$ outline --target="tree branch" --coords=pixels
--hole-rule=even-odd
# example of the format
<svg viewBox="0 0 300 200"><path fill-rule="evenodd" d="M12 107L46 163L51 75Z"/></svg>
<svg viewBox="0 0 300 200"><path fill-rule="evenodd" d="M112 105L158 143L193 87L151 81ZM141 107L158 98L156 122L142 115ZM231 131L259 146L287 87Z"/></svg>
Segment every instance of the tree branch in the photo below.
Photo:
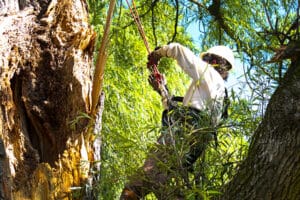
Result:
<svg viewBox="0 0 300 200"><path fill-rule="evenodd" d="M152 16L151 20L152 24L152 30L154 38L155 44L156 47L157 45L157 40L155 26L155 19L154 6L151 8Z"/></svg>
<svg viewBox="0 0 300 200"><path fill-rule="evenodd" d="M201 8L207 9L204 5L199 2L195 0L189 0L189 2L190 2L197 5L200 9Z"/></svg>
<svg viewBox="0 0 300 200"><path fill-rule="evenodd" d="M175 39L177 34L177 30L179 15L179 4L178 0L175 0L176 14L174 28L174 32L172 38L170 42L174 42Z"/></svg>
<svg viewBox="0 0 300 200"><path fill-rule="evenodd" d="M217 199L227 200L250 199L248 200L263 199L298 199L300 194L298 180L300 174L299 157L300 159L299 148L300 137L299 132L300 128L297 123L299 112L299 108L297 111L296 105L289 102L299 102L299 94L300 90L299 83L300 65L299 58L290 64L290 66L284 77L282 84L277 88L269 102L264 118L258 128L253 135L247 158L243 162L234 178L225 186L223 194Z"/></svg>
<svg viewBox="0 0 300 200"><path fill-rule="evenodd" d="M144 13L139 15L139 16L141 19L147 15L153 8L154 10L154 8L159 0L154 0L151 4L148 10ZM136 22L134 21L133 19L130 23L122 27L122 29L126 28L130 26Z"/></svg>

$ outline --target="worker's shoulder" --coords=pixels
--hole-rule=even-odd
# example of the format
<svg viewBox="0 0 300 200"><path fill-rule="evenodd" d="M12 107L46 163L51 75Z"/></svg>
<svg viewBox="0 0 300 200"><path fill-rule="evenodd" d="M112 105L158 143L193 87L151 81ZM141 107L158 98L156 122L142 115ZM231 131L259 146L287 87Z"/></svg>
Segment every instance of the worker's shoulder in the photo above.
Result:
<svg viewBox="0 0 300 200"><path fill-rule="evenodd" d="M173 46L184 47L184 46L179 43L175 42L171 42L173 43L169 43L168 46L173 47Z"/></svg>
<svg viewBox="0 0 300 200"><path fill-rule="evenodd" d="M192 51L187 47L179 43L175 42L171 43L167 44L169 45L165 45L166 48L171 49L182 51L187 51L192 53Z"/></svg>

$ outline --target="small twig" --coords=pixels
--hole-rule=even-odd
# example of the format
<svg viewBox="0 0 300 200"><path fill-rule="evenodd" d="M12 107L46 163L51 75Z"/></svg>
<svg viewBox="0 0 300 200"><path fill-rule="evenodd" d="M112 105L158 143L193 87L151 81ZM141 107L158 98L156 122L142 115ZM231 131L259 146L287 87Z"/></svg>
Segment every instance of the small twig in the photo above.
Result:
<svg viewBox="0 0 300 200"><path fill-rule="evenodd" d="M207 9L204 5L199 2L195 0L189 0L189 2L190 2L197 5L200 9L200 7L206 9Z"/></svg>
<svg viewBox="0 0 300 200"><path fill-rule="evenodd" d="M272 23L270 19L270 17L267 10L267 6L265 2L266 1L262 1L264 8L267 19L272 31L275 31L273 27Z"/></svg>

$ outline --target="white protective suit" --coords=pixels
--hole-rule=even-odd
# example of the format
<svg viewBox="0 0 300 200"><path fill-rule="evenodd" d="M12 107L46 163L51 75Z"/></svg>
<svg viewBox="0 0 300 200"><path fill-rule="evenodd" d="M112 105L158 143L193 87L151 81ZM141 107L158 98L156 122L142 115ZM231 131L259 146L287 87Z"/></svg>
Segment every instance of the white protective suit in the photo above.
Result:
<svg viewBox="0 0 300 200"><path fill-rule="evenodd" d="M155 51L155 52L163 57L169 57L177 60L178 63L185 73L189 75L192 79L192 83L184 96L183 105L195 108L201 111L205 111L211 114L212 124L216 126L221 118L224 98L225 96L225 84L223 79L219 73L210 65L203 61L190 50L187 48L177 43L171 43L171 44L162 46L161 48Z"/></svg>

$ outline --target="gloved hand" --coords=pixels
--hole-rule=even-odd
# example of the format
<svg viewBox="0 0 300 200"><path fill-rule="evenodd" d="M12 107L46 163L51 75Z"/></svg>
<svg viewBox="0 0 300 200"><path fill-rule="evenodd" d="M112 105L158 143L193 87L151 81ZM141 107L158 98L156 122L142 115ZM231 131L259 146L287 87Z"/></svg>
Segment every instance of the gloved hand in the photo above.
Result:
<svg viewBox="0 0 300 200"><path fill-rule="evenodd" d="M160 85L166 86L166 81L163 75L159 74L151 74L150 76L149 74L148 81L149 83L155 91L157 91L161 96L161 91L162 87L161 89Z"/></svg>
<svg viewBox="0 0 300 200"><path fill-rule="evenodd" d="M161 94L159 87L160 81L158 80L157 79L154 75L155 74L151 74L150 76L149 74L148 81L150 85L151 85L154 90L160 94Z"/></svg>
<svg viewBox="0 0 300 200"><path fill-rule="evenodd" d="M154 65L158 65L158 63L162 56L157 53L157 50L161 47L156 47L154 51L153 51L148 55L148 59L147 66L148 68Z"/></svg>

